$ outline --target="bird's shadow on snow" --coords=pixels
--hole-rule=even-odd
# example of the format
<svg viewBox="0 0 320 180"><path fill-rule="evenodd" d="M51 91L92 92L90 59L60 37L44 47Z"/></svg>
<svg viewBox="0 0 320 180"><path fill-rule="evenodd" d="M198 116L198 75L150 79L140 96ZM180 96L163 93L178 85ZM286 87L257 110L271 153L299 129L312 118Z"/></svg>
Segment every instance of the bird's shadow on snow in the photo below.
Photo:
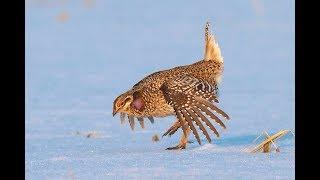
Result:
<svg viewBox="0 0 320 180"><path fill-rule="evenodd" d="M234 152L245 153L249 152L251 148L252 148L259 143L262 142L262 139L258 140L255 142L252 141L257 138L258 135L254 134L249 134L251 135L244 135L215 139L210 143L206 142L206 139L201 139L203 144L201 145L198 144L197 141L193 141L193 143L189 144L187 148L187 151L200 151L198 152L204 151L225 152ZM281 146L282 148L286 148L294 146L294 138L291 136L287 136L287 135L278 140L277 144Z"/></svg>

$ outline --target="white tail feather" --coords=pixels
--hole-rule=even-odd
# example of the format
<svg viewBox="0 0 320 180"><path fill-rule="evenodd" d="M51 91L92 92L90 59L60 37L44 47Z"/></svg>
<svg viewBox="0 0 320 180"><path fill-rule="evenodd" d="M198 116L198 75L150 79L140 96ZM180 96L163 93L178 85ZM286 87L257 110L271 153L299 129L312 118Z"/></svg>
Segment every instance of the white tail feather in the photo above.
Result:
<svg viewBox="0 0 320 180"><path fill-rule="evenodd" d="M205 32L205 48L204 59L208 61L210 60L219 62L223 63L223 57L221 56L221 52L218 44L215 40L214 36L209 32L209 28L210 24L209 22L206 23Z"/></svg>

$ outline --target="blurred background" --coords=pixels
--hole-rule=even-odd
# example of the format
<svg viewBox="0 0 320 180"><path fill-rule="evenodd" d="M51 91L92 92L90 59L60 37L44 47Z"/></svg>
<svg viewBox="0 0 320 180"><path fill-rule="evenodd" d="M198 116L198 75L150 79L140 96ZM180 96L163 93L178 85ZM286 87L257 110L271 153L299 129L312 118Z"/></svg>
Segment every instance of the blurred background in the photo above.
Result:
<svg viewBox="0 0 320 180"><path fill-rule="evenodd" d="M264 130L274 133L282 129L294 130L294 92L294 33L294 1L286 0L278 1L272 0L214 1L156 1L139 0L133 1L113 0L26 0L26 53L25 57L26 65L26 179L61 178L75 178L86 179L90 177L101 178L116 177L146 179L156 177L162 178L175 177L194 177L209 178L217 175L223 178L261 178L262 173L267 178L294 179L294 144L290 136L281 144L288 150L279 155L253 157L239 150L250 145L252 140ZM162 138L156 143L151 140L154 134L161 135L174 122L174 117L157 118L154 125L146 121L146 129L142 130L136 123L136 131L132 132L128 124L120 125L119 117L112 117L112 104L115 97L129 89L138 81L150 73L180 65L190 64L202 59L204 50L204 26L208 20L220 46L225 63L225 69L220 89L220 107L231 116L231 120L226 122L227 130L218 129L221 133L221 139L214 138L213 143L202 146L192 143L186 151L178 153L163 151L166 147L175 145L181 133L177 133L171 138ZM95 135L89 138L90 133ZM179 166L174 162L180 162Z"/></svg>

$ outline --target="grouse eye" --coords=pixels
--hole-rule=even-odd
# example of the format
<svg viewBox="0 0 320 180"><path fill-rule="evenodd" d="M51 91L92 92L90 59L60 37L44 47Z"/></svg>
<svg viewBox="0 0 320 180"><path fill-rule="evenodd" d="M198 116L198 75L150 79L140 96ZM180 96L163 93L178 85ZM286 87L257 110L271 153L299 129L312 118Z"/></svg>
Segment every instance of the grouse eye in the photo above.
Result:
<svg viewBox="0 0 320 180"><path fill-rule="evenodd" d="M117 105L118 107L122 107L125 103L125 101L120 101Z"/></svg>
<svg viewBox="0 0 320 180"><path fill-rule="evenodd" d="M118 104L119 107L123 107L127 102L131 100L131 99L132 98L128 97L123 101L119 102L119 106Z"/></svg>

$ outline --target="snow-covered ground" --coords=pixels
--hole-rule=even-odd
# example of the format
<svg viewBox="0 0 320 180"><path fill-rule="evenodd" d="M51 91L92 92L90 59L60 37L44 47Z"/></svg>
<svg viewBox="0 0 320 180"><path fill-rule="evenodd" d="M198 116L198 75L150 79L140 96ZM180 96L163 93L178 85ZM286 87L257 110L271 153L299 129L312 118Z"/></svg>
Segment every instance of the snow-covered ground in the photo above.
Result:
<svg viewBox="0 0 320 180"><path fill-rule="evenodd" d="M84 1L60 0L27 0L26 5L26 142L25 163L26 179L195 179L294 179L295 161L294 137L287 135L278 142L281 153L261 154L251 154L246 152L247 147L252 147L252 141L263 131L274 133L282 129L295 129L294 104L294 1L286 0L203 1L158 1L88 0ZM231 120L226 122L227 130L217 129L222 133L219 140L211 132L212 144L207 143L204 136L201 138L205 145L199 146L192 135L193 142L185 151L168 151L164 148L177 144L181 131L170 137L165 137L156 142L151 141L154 134L161 135L174 121L174 117L157 118L154 124L146 121L146 129L142 130L137 124L134 133L127 124L121 126L119 117L112 117L112 103L115 97L128 89L136 82L152 72L194 62L203 57L203 30L206 20L211 20L213 31L221 47L225 62L225 71L220 90L220 101L219 106L231 116ZM92 138L87 138L86 133L94 132Z"/></svg>

